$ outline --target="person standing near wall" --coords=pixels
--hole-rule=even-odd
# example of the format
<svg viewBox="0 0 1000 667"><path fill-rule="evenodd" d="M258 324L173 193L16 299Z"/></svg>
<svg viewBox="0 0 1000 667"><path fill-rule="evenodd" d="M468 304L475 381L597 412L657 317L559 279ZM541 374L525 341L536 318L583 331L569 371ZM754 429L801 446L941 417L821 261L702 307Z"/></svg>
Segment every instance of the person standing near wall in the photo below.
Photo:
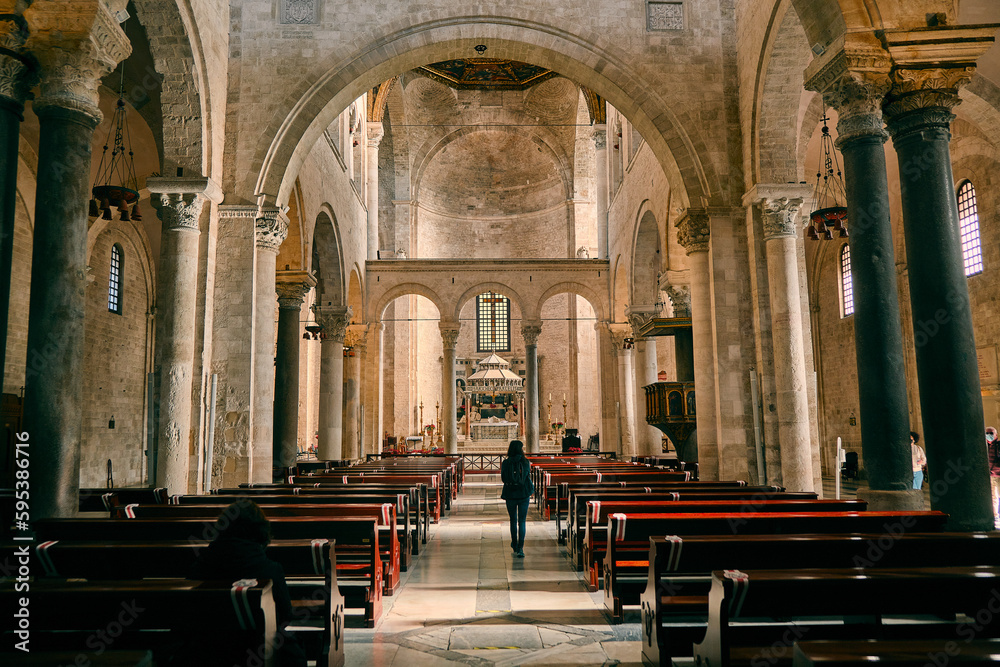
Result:
<svg viewBox="0 0 1000 667"><path fill-rule="evenodd" d="M987 445L991 479L992 497L992 504L994 516L995 527L1000 528L1000 509L998 509L998 503L1000 503L1000 442L995 428L991 426L985 428L985 436Z"/></svg>
<svg viewBox="0 0 1000 667"><path fill-rule="evenodd" d="M913 478L913 489L921 489L924 476L923 470L926 463L926 456L922 447L918 444L920 437L918 432L910 431Z"/></svg>
<svg viewBox="0 0 1000 667"><path fill-rule="evenodd" d="M511 440L508 450L507 457L501 464L501 479L503 483L501 498L505 500L510 521L511 547L515 557L524 558L523 546L525 535L527 511L534 488L530 478L530 463L525 456L523 450L523 442L519 440Z"/></svg>

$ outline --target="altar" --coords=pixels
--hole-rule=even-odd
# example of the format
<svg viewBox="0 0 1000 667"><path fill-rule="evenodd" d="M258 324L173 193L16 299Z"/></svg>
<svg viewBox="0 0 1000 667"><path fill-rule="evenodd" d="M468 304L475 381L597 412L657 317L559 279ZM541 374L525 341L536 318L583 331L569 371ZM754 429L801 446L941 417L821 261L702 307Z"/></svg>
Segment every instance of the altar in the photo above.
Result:
<svg viewBox="0 0 1000 667"><path fill-rule="evenodd" d="M475 441L502 441L507 442L518 438L519 427L516 422L503 421L495 418L490 418L489 420L471 423L471 439Z"/></svg>

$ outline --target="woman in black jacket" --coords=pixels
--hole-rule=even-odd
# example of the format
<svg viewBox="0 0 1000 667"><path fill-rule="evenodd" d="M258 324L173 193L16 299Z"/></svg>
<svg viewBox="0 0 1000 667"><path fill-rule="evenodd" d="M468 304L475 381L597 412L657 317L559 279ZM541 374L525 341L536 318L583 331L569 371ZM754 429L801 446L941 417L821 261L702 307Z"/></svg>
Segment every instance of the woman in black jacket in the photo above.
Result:
<svg viewBox="0 0 1000 667"><path fill-rule="evenodd" d="M524 557L523 548L525 533L527 511L533 491L533 485L530 479L530 464L523 452L523 442L519 440L512 440L509 445L507 457L501 464L501 479L503 483L501 498L505 500L510 520L511 546L515 557Z"/></svg>

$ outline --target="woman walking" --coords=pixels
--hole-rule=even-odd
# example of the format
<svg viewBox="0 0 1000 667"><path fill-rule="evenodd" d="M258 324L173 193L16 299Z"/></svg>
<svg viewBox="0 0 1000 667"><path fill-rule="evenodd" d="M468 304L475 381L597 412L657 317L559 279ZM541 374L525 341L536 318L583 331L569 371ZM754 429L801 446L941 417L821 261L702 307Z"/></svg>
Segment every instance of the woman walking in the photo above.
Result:
<svg viewBox="0 0 1000 667"><path fill-rule="evenodd" d="M523 548L525 533L527 511L534 488L530 478L530 464L523 452L523 442L519 440L512 440L509 445L507 457L501 464L501 479L503 483L501 498L505 500L510 521L511 547L515 557L524 557Z"/></svg>

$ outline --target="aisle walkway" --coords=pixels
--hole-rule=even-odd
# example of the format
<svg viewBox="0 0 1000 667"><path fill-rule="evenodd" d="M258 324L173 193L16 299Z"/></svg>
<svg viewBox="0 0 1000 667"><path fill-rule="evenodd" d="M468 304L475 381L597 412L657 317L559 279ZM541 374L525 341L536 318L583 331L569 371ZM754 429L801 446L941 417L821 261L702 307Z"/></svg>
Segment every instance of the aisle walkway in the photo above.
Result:
<svg viewBox="0 0 1000 667"><path fill-rule="evenodd" d="M642 664L637 611L633 622L611 627L604 616L601 594L588 592L556 542L554 522L541 522L534 508L530 509L524 559L513 559L509 544L509 526L497 476L468 476L465 489L447 517L431 529L430 540L404 576L402 589L395 596L385 598L386 610L376 629L347 628L345 645L347 666L421 667L427 665L620 665L634 667Z"/></svg>

